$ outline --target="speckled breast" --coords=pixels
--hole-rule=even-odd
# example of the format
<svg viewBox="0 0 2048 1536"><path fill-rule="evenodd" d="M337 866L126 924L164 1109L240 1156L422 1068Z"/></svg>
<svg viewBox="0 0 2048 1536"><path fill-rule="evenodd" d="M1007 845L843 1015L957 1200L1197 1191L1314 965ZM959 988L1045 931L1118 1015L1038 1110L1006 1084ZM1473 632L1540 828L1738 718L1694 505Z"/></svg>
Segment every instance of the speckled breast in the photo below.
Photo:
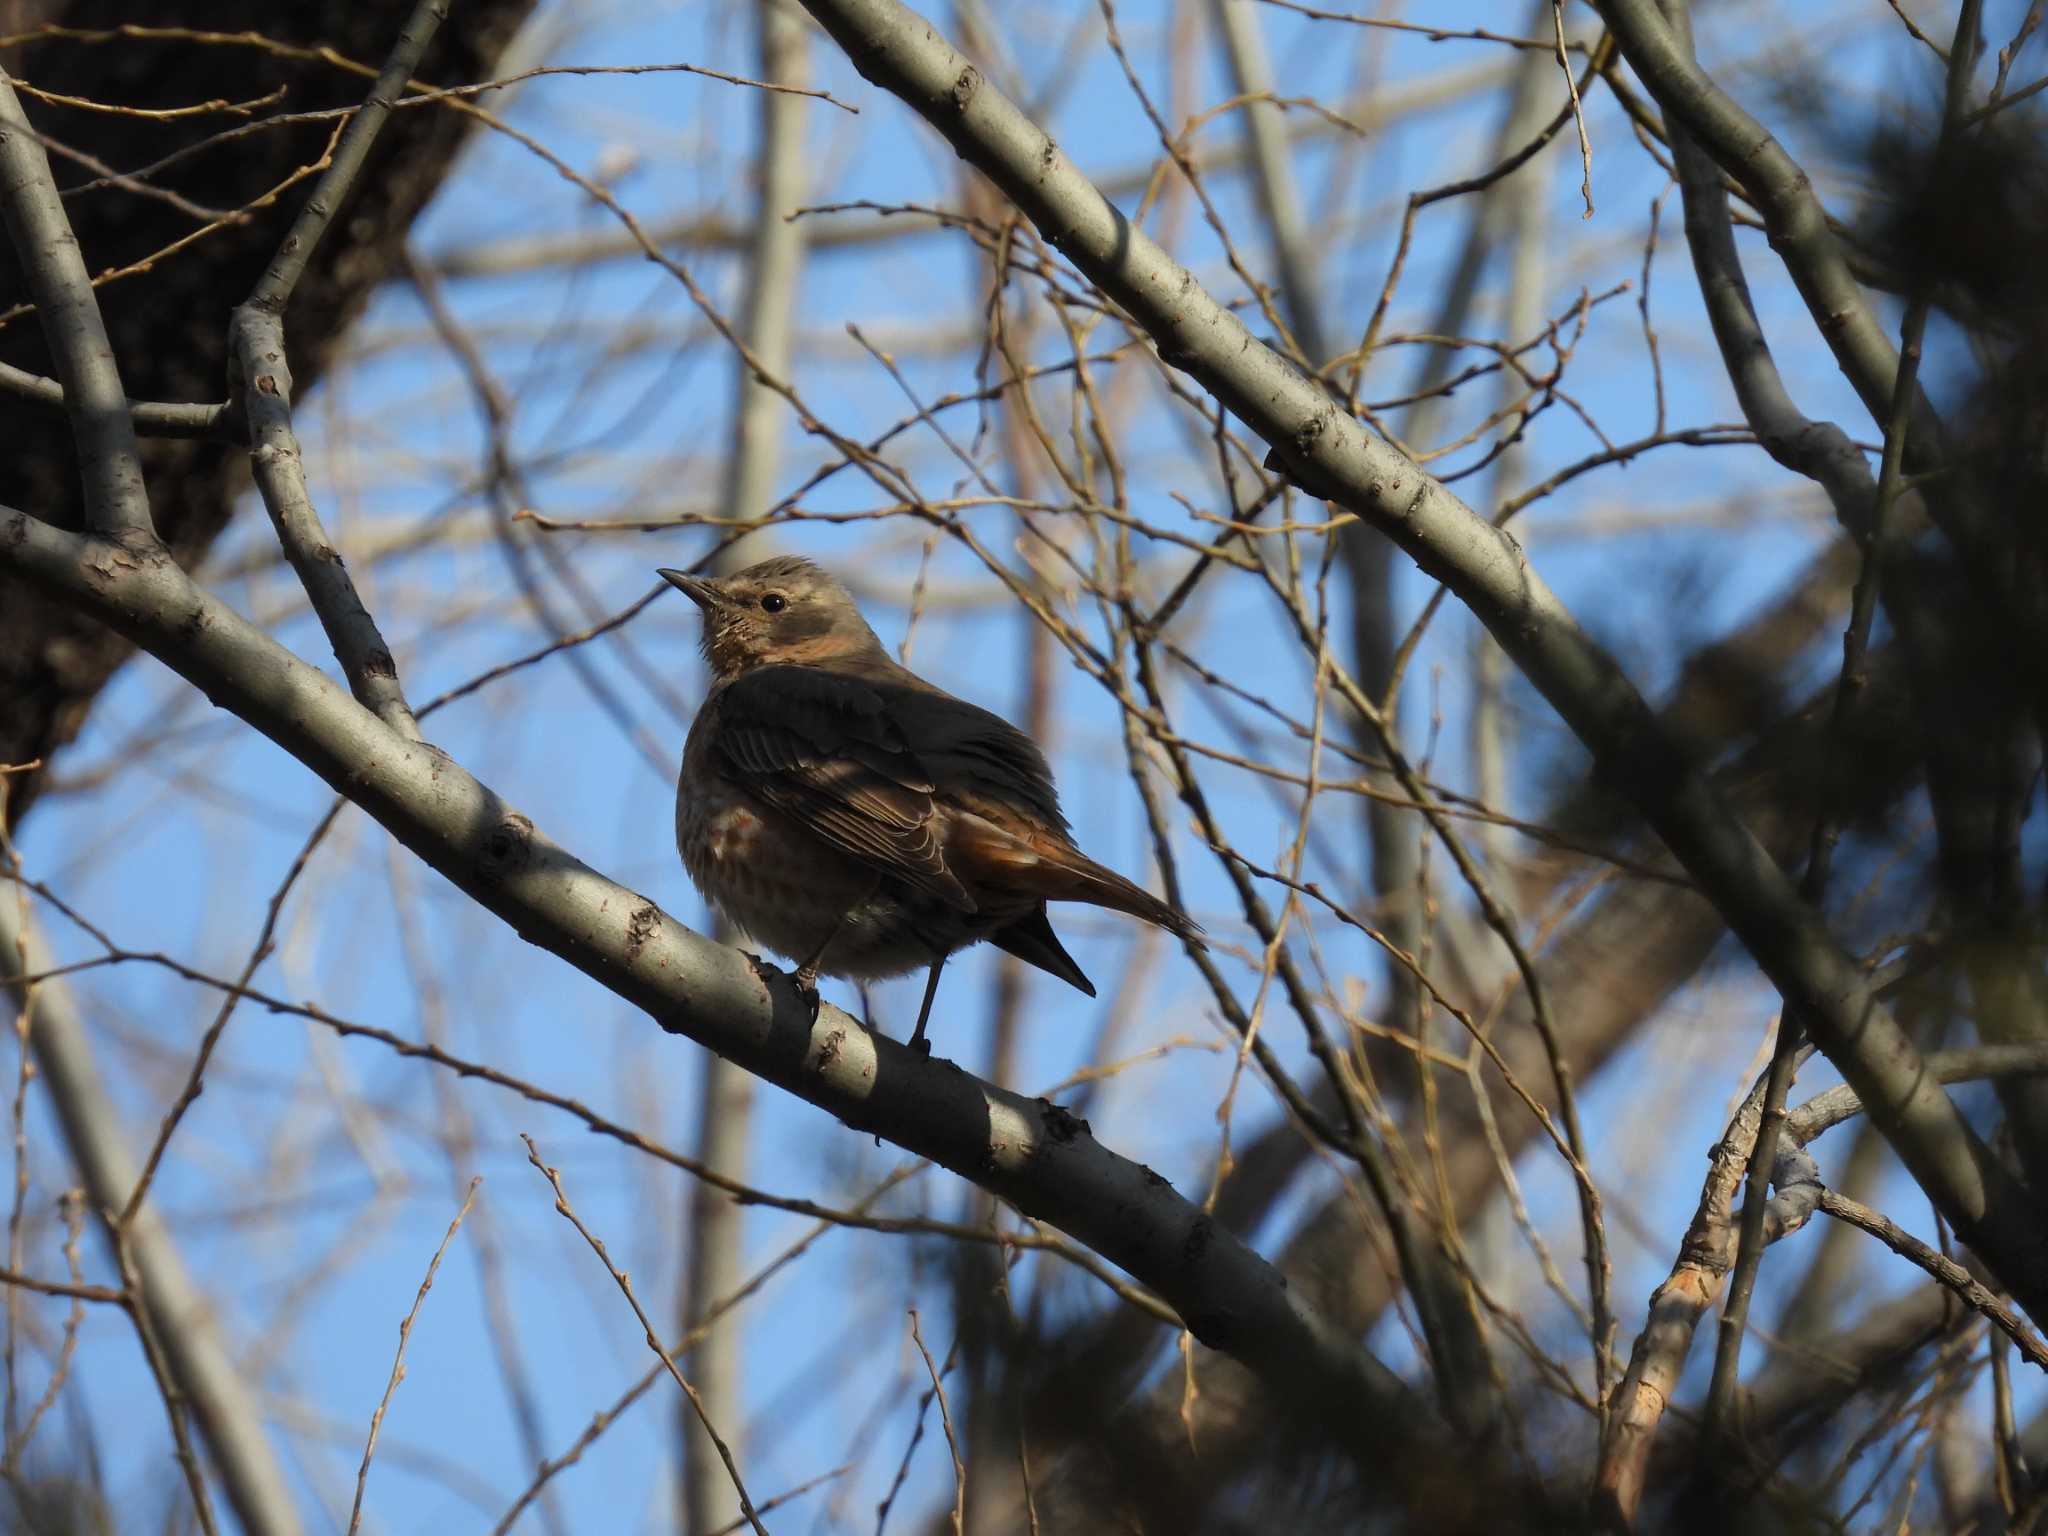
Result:
<svg viewBox="0 0 2048 1536"><path fill-rule="evenodd" d="M828 975L891 975L929 962L930 952L911 932L912 914L878 888L876 872L825 843L783 814L756 801L715 769L701 732L694 728L685 752L676 805L677 843L685 869L702 894L756 941L793 960L807 960L838 926L839 933L821 968Z"/></svg>

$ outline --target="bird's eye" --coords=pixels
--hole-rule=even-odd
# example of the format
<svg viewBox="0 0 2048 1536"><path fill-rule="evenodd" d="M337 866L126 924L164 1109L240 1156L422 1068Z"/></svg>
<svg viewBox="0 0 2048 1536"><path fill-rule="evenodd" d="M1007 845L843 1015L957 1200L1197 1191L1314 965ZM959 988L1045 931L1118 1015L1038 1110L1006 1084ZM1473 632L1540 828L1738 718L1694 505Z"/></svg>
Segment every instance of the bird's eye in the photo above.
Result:
<svg viewBox="0 0 2048 1536"><path fill-rule="evenodd" d="M786 599L778 593L769 593L760 598L760 605L763 610L771 614L778 613L784 610L787 606Z"/></svg>

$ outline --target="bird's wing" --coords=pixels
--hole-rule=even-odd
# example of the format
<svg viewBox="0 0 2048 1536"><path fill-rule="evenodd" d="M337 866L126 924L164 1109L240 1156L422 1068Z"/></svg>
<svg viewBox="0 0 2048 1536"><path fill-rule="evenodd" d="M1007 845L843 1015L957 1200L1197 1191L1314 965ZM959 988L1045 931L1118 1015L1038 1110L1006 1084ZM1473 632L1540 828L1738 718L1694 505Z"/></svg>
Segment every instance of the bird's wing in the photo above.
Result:
<svg viewBox="0 0 2048 1536"><path fill-rule="evenodd" d="M880 691L916 742L918 759L941 794L978 809L996 808L1020 815L1034 826L1064 839L1068 831L1047 760L1033 739L992 712L927 686L903 692L884 684Z"/></svg>
<svg viewBox="0 0 2048 1536"><path fill-rule="evenodd" d="M904 740L914 744L916 762L940 798L974 810L991 810L1001 819L1019 818L1064 839L1068 831L1046 758L1033 739L998 715L937 688L880 653L850 658L832 668L835 675L854 679L874 690L881 711Z"/></svg>
<svg viewBox="0 0 2048 1536"><path fill-rule="evenodd" d="M942 810L935 800L933 778L910 746L884 694L863 680L811 667L769 666L746 673L724 688L718 700L718 728L713 738L725 772L763 802L798 819L821 838L877 870L966 912L977 905L947 864Z"/></svg>
<svg viewBox="0 0 2048 1536"><path fill-rule="evenodd" d="M982 911L992 912L1016 897L1087 902L1139 917L1199 945L1203 930L1178 910L1082 853L1071 841L1046 759L1031 739L994 714L937 689L885 659L856 675L877 693L882 710L902 739L915 743L915 761L943 809L943 852L951 875L980 897ZM1080 974L1068 958L1065 970L1015 948L1015 953L1071 981Z"/></svg>

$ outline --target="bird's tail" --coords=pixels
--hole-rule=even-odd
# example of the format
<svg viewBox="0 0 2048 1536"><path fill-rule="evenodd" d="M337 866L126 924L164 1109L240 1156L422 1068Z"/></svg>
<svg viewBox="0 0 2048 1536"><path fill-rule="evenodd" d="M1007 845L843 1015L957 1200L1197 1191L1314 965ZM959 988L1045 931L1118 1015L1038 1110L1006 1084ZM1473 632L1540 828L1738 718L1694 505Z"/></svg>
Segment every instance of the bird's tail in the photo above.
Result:
<svg viewBox="0 0 2048 1536"><path fill-rule="evenodd" d="M1202 944L1203 930L1178 909L1075 850L1064 850L1048 862L1053 875L1040 889L1050 899L1077 900L1127 913L1167 930L1185 941Z"/></svg>
<svg viewBox="0 0 2048 1536"><path fill-rule="evenodd" d="M1199 946L1203 944L1203 929L1181 911L1095 861L1064 841L1041 835L1020 837L981 818L968 817L973 859L1002 867L1006 884L1044 899L1084 902L1136 916Z"/></svg>
<svg viewBox="0 0 2048 1536"><path fill-rule="evenodd" d="M1064 948L1050 924L1045 904L1041 901L1025 916L990 934L988 942L1072 985L1090 997L1097 996L1095 987Z"/></svg>

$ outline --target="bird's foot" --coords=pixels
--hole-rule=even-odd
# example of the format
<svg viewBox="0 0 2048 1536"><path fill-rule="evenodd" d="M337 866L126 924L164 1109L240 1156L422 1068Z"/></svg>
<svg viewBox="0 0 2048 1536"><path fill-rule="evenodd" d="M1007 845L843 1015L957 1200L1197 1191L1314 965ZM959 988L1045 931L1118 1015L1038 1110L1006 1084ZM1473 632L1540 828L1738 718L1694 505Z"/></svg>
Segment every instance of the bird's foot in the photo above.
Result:
<svg viewBox="0 0 2048 1536"><path fill-rule="evenodd" d="M806 965L798 968L793 974L799 992L808 1005L811 1022L815 1023L821 1006L821 999L817 983L819 974L815 967Z"/></svg>
<svg viewBox="0 0 2048 1536"><path fill-rule="evenodd" d="M771 991L776 980L787 978L794 981L800 996L808 1008L810 1021L815 1024L822 1003L817 985L817 971L804 966L792 973L784 970L750 951L741 951L758 977Z"/></svg>
<svg viewBox="0 0 2048 1536"><path fill-rule="evenodd" d="M907 1043L909 1049L921 1056L928 1058L931 1054L931 1043L921 1024L918 1029Z"/></svg>

